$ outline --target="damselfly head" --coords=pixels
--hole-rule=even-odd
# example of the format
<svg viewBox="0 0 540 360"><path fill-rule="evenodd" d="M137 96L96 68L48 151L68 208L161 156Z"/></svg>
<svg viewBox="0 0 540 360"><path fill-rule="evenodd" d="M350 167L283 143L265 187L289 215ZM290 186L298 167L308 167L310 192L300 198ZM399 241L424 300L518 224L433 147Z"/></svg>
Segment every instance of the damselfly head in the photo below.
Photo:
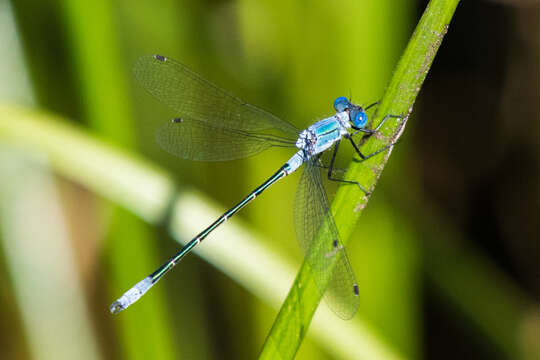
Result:
<svg viewBox="0 0 540 360"><path fill-rule="evenodd" d="M352 105L346 97L341 96L341 97L336 98L334 102L334 109L339 113L348 110L351 106Z"/></svg>
<svg viewBox="0 0 540 360"><path fill-rule="evenodd" d="M334 102L334 106L335 110L339 113L347 111L349 115L349 121L354 129L358 129L362 128L366 125L367 121L367 115L363 108L357 105L352 104L347 98L342 96L337 98Z"/></svg>
<svg viewBox="0 0 540 360"><path fill-rule="evenodd" d="M349 112L350 121L353 128L357 130L363 128L364 128L367 123L368 117L365 111L361 107L353 105Z"/></svg>

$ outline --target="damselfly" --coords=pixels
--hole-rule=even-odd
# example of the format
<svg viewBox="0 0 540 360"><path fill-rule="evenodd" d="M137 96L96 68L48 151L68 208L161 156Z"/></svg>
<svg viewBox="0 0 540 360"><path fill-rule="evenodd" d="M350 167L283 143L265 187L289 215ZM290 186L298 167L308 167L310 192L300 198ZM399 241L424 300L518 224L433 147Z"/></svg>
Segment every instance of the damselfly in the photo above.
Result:
<svg viewBox="0 0 540 360"><path fill-rule="evenodd" d="M118 313L134 303L209 234L274 183L297 170L301 165L305 165L296 195L294 209L295 227L298 241L310 266L315 283L321 292L328 290L324 298L332 310L341 318L348 319L354 315L359 305L359 291L353 271L332 216L320 173L321 166L320 155L334 145L332 157L328 169L328 180L358 185L363 192L368 193L358 182L340 179L334 175L334 161L342 138L349 141L358 155L364 160L388 149L391 145L369 155L363 155L353 137L359 133L370 135L377 132L388 118L401 118L394 115L386 115L375 129L366 128L368 117L366 111L378 103L371 104L365 108L351 103L346 97L339 97L334 101L335 115L319 121L301 131L291 124L272 115L233 96L204 79L178 62L160 55L141 57L134 68L135 75L148 92L170 107L181 116L170 121L158 131L158 142L166 151L183 158L202 161L221 161L247 157L271 147L286 147L297 148L297 152L273 175L184 246L181 250L155 271L130 289L110 306L111 313Z"/></svg>

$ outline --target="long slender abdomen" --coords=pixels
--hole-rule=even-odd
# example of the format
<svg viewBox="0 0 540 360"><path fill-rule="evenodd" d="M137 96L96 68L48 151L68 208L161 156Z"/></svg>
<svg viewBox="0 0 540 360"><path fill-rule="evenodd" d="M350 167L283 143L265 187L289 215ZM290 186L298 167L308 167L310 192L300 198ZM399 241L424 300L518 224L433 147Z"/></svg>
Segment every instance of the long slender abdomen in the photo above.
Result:
<svg viewBox="0 0 540 360"><path fill-rule="evenodd" d="M140 298L157 282L169 271L187 254L197 245L202 241L214 230L220 225L227 220L255 198L270 186L296 169L301 163L292 171L288 163L283 166L272 176L243 199L232 208L227 211L195 237L178 252L155 271L130 289L111 305L110 310L112 313L117 314L128 307Z"/></svg>

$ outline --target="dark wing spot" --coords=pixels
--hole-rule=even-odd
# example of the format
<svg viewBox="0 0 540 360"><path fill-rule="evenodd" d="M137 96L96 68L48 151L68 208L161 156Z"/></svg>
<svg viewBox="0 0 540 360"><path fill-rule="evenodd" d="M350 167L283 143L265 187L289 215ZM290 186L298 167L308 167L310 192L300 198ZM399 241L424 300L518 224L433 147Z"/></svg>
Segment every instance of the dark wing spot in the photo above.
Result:
<svg viewBox="0 0 540 360"><path fill-rule="evenodd" d="M176 118L172 118L174 119L170 120L174 123L180 123L182 122L182 118L178 118L180 117Z"/></svg>
<svg viewBox="0 0 540 360"><path fill-rule="evenodd" d="M355 296L359 296L359 289L357 284L354 284L353 287L354 294Z"/></svg>
<svg viewBox="0 0 540 360"><path fill-rule="evenodd" d="M339 240L335 239L333 241L333 247L336 248L338 247L338 241Z"/></svg>
<svg viewBox="0 0 540 360"><path fill-rule="evenodd" d="M161 55L156 54L155 56L154 54L154 58L159 61L165 62L166 61L166 57L165 57Z"/></svg>

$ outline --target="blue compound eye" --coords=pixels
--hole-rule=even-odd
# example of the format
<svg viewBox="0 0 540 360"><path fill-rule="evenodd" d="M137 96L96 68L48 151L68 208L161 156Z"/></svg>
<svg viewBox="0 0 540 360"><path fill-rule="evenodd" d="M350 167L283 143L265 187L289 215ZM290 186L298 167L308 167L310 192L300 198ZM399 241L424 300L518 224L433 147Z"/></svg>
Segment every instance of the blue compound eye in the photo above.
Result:
<svg viewBox="0 0 540 360"><path fill-rule="evenodd" d="M350 103L348 99L345 97L338 97L334 102L334 107L337 113L338 112L342 112L346 110L350 107Z"/></svg>
<svg viewBox="0 0 540 360"><path fill-rule="evenodd" d="M351 115L352 120L352 124L354 128L363 128L366 124L368 119L367 118L367 114L362 110L360 110Z"/></svg>

